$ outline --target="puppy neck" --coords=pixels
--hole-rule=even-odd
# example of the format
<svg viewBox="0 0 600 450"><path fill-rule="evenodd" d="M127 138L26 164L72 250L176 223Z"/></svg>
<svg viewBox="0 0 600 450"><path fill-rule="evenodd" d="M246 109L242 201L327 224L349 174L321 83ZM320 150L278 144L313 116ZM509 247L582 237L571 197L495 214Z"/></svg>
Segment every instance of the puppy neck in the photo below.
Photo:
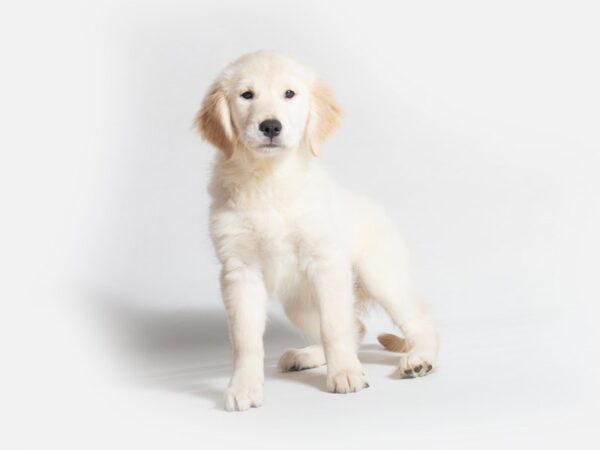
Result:
<svg viewBox="0 0 600 450"><path fill-rule="evenodd" d="M217 158L214 177L209 190L213 195L220 193L230 197L237 197L241 195L248 195L261 193L270 195L289 194L301 188L310 166L315 163L310 160L314 159L306 147L302 146L293 150L287 150L275 155L263 157L252 154L250 150L243 148L237 149L232 158L228 160L221 154Z"/></svg>

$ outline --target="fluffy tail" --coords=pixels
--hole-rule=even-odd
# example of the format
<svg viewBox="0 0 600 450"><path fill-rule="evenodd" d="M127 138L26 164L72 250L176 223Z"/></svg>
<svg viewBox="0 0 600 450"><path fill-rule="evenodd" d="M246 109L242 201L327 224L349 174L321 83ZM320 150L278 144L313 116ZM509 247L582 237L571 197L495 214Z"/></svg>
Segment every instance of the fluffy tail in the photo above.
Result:
<svg viewBox="0 0 600 450"><path fill-rule="evenodd" d="M382 334L378 336L378 340L383 347L387 350L392 352L396 352L403 353L408 351L408 344L405 339L399 337L393 334Z"/></svg>

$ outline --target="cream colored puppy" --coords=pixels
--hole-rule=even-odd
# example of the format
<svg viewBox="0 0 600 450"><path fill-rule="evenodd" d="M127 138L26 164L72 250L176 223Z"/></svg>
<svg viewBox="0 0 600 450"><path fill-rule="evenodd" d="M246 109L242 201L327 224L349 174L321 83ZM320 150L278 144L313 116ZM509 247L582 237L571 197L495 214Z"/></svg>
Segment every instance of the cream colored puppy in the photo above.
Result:
<svg viewBox="0 0 600 450"><path fill-rule="evenodd" d="M399 361L400 376L424 376L434 367L438 349L437 334L420 301L412 282L408 252L395 226L380 208L366 199L342 189L331 180L317 158L319 144L338 126L339 110L329 91L313 73L290 58L268 52L258 52L243 56L227 67L210 88L197 115L197 125L202 137L220 149L209 190L213 200L210 213L211 236L222 266L221 279L222 296L227 311L234 354L234 372L225 396L226 410L242 410L261 405L263 400L264 358L263 342L268 298L276 295L282 302L287 316L301 330L314 340L315 344L305 348L288 350L280 359L279 366L282 371L307 369L327 364L327 390L340 393L356 392L369 385L357 355L357 348L365 330L357 316L369 300L381 305L404 334L405 340L390 334L380 336L380 341L388 350L404 352Z"/></svg>

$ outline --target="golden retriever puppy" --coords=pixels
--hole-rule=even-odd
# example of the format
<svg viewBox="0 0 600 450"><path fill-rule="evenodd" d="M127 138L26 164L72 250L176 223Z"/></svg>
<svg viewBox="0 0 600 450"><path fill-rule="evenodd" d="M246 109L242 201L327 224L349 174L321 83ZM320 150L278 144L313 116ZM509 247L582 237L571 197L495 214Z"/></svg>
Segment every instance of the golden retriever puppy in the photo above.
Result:
<svg viewBox="0 0 600 450"><path fill-rule="evenodd" d="M365 332L359 316L367 302L375 302L383 307L404 335L404 339L389 334L380 336L380 341L387 349L404 353L399 360L399 374L404 377L423 376L434 368L438 349L438 336L415 290L411 277L408 252L395 226L382 210L367 199L344 190L332 181L318 160L319 144L337 128L340 111L331 94L313 72L290 58L263 51L243 56L227 67L218 77L207 93L196 119L200 135L219 149L209 190L212 197L210 216L211 237L221 264L221 291L228 317L234 356L234 371L225 396L225 409L242 410L262 405L263 398L264 360L263 338L268 297L279 297L289 319L315 342L313 346L285 351L278 364L282 371L309 369L327 364L327 390L339 393L357 392L369 385L357 355L357 347Z"/></svg>

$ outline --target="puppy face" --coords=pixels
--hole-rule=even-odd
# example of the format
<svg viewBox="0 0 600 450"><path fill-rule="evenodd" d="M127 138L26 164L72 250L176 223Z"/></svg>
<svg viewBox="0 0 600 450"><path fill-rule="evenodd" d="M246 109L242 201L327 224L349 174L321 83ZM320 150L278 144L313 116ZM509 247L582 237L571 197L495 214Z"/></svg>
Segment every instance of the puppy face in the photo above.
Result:
<svg viewBox="0 0 600 450"><path fill-rule="evenodd" d="M308 118L310 103L310 87L307 83L307 77L302 69L287 59L268 57L254 57L241 64L232 72L227 92L233 124L238 133L240 142L245 148L260 154L269 154L297 148L302 138Z"/></svg>
<svg viewBox="0 0 600 450"><path fill-rule="evenodd" d="M224 152L230 160L237 150L246 151L254 157L270 157L307 147L316 155L318 144L336 128L339 117L339 109L327 89L319 82L311 71L289 58L267 52L257 52L242 57L227 67L210 89L197 116L197 124L202 136Z"/></svg>

